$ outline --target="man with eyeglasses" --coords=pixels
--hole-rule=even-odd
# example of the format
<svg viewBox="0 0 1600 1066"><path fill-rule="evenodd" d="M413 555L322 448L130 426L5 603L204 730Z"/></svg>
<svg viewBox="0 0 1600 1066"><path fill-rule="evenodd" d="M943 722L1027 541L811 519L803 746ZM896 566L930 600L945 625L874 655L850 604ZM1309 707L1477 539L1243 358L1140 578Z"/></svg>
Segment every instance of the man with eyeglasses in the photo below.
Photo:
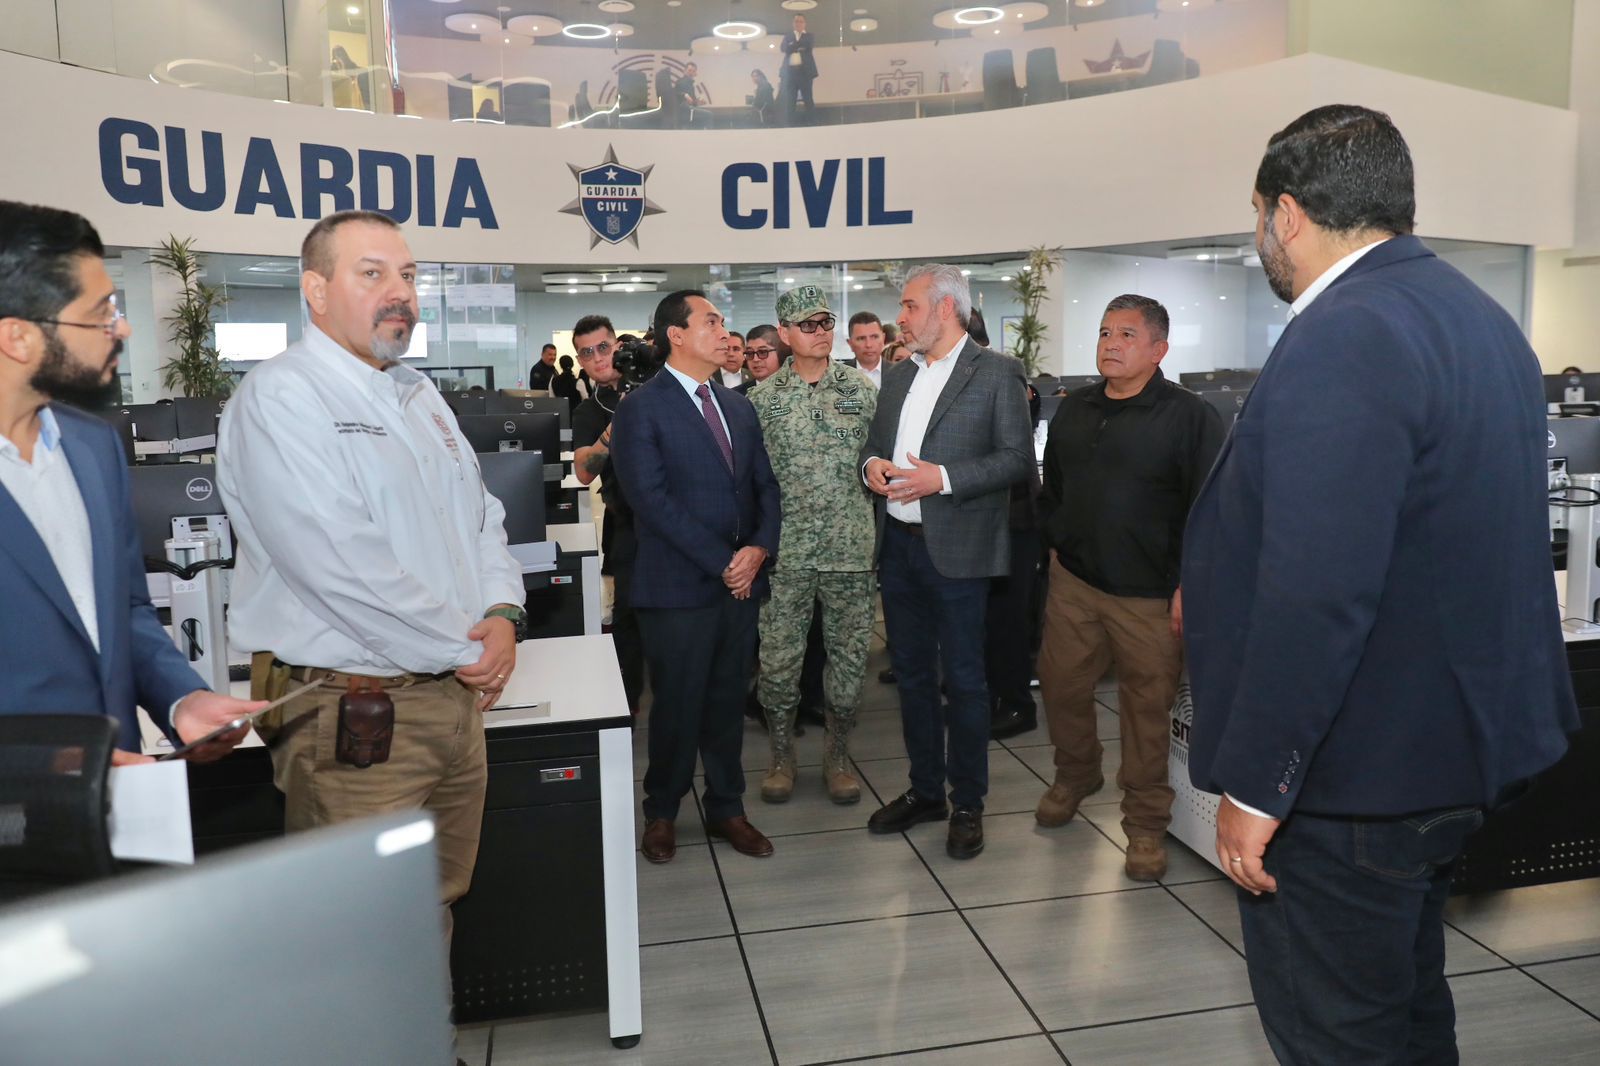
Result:
<svg viewBox="0 0 1600 1066"><path fill-rule="evenodd" d="M326 216L311 229L302 246L301 292L311 320L299 342L249 372L220 422L217 459L218 484L239 540L229 635L233 646L252 653L252 694L273 699L298 684L323 683L269 714L260 730L269 749L290 832L385 812L423 808L434 815L447 936L452 902L468 890L477 856L487 777L482 712L493 705L513 672L525 596L520 567L507 548L502 504L485 490L478 465L451 410L428 378L400 362L417 323L416 265L398 224L383 214L349 210ZM386 758L365 764L344 742L361 724L341 711L342 695L364 690L370 703L393 708Z"/></svg>
<svg viewBox="0 0 1600 1066"><path fill-rule="evenodd" d="M624 394L618 388L622 377L612 362L618 343L612 322L606 316L588 315L576 322L572 340L580 365L593 383L592 393L572 414L575 477L585 486L600 478L600 493L605 509L602 543L605 566L613 580L612 634L630 712L637 715L644 682L644 656L637 618L630 601L634 562L637 546L633 515L611 462L611 430L613 415Z"/></svg>
<svg viewBox="0 0 1600 1066"><path fill-rule="evenodd" d="M771 575L771 596L761 607L759 697L767 718L772 761L760 787L763 801L785 803L793 792L796 770L793 730L801 693L800 682L815 602L821 600L824 665L825 732L822 776L831 801L842 804L858 802L861 789L849 765L848 740L854 727L875 610L872 565L874 525L872 501L857 471L857 459L876 409L877 392L858 370L831 361L836 320L820 287L805 284L780 295L776 308L781 330L792 352L791 361L750 392L784 502L780 539L782 550Z"/></svg>
<svg viewBox="0 0 1600 1066"><path fill-rule="evenodd" d="M734 390L746 395L758 384L773 375L780 366L781 359L777 345L778 327L768 324L763 324L751 329L747 336L744 352L745 367L750 379Z"/></svg>
<svg viewBox="0 0 1600 1066"><path fill-rule="evenodd" d="M113 766L142 761L136 708L142 706L172 739L192 740L261 706L212 693L165 632L148 597L124 454L112 428L66 403L96 403L115 383L119 355L131 330L117 305L100 238L85 217L70 212L0 200L0 603L0 714L100 714L118 723ZM190 754L196 760L219 757L246 735L244 730Z"/></svg>

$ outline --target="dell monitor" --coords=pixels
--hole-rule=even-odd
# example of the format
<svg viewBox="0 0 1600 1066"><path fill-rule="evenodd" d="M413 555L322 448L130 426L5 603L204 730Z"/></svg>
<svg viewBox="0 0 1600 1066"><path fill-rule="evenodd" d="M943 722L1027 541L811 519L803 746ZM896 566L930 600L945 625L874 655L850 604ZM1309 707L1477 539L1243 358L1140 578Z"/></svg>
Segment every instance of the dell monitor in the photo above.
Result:
<svg viewBox="0 0 1600 1066"><path fill-rule="evenodd" d="M221 538L224 559L233 557L233 543L222 500L216 485L214 464L187 463L156 466L136 466L130 470L132 501L143 554L148 558L166 560L165 542L179 533L174 527L175 519L188 528L183 532L216 531Z"/></svg>
<svg viewBox="0 0 1600 1066"><path fill-rule="evenodd" d="M490 394L487 399L487 414L520 413L554 413L560 418L560 428L570 436L571 420L571 407L565 398L540 395L524 390L503 390L498 393Z"/></svg>
<svg viewBox="0 0 1600 1066"><path fill-rule="evenodd" d="M500 502L505 512L504 525L508 544L540 543L546 540L546 486L543 454L537 451L496 451L476 455L484 490Z"/></svg>
<svg viewBox="0 0 1600 1066"><path fill-rule="evenodd" d="M1250 392L1250 388L1233 388L1231 389L1211 389L1199 390L1198 394L1212 406L1222 417L1223 425L1231 427L1238 416Z"/></svg>
<svg viewBox="0 0 1600 1066"><path fill-rule="evenodd" d="M226 401L223 397L184 398L176 398L173 403L178 438L192 438L216 435ZM211 448L203 450L215 451Z"/></svg>
<svg viewBox="0 0 1600 1066"><path fill-rule="evenodd" d="M1566 469L1571 474L1600 473L1600 418L1588 417L1549 417L1547 421L1547 457L1551 459L1566 458Z"/></svg>
<svg viewBox="0 0 1600 1066"><path fill-rule="evenodd" d="M539 451L556 463L560 454L560 425L556 415L549 413L522 413L467 416L460 416L458 420L462 433L474 451L480 453L507 451Z"/></svg>

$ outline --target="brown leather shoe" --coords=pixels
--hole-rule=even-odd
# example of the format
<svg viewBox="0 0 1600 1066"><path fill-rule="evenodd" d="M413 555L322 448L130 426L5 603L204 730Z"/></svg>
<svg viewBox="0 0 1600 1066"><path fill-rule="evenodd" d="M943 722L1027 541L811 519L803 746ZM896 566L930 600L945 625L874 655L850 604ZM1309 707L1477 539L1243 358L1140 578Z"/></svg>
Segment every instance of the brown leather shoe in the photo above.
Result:
<svg viewBox="0 0 1600 1066"><path fill-rule="evenodd" d="M1125 858L1125 872L1130 879L1142 882L1153 882L1164 876L1167 870L1167 855L1162 838L1145 836L1134 836L1129 838Z"/></svg>
<svg viewBox="0 0 1600 1066"><path fill-rule="evenodd" d="M708 834L712 837L725 840L739 853L754 857L769 857L774 851L771 841L751 825L746 816L742 815L707 823Z"/></svg>
<svg viewBox="0 0 1600 1066"><path fill-rule="evenodd" d="M641 850L645 858L652 863L659 864L670 862L675 856L676 846L674 821L658 818L649 820L646 824L642 840Z"/></svg>

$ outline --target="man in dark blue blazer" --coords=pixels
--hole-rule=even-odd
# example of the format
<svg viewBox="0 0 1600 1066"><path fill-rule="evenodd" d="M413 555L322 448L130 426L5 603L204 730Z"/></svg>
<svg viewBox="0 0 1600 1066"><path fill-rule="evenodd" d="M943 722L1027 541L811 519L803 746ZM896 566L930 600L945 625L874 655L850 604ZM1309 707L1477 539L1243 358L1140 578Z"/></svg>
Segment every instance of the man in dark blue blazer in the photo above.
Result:
<svg viewBox="0 0 1600 1066"><path fill-rule="evenodd" d="M1194 704L1189 770L1195 786L1224 794L1217 813L1217 856L1240 890L1246 954L1259 1013L1273 1050L1284 1063L1455 1062L1454 1008L1444 974L1443 911L1452 863L1486 812L1560 757L1577 722L1552 579L1546 509L1545 418L1539 365L1517 325L1491 298L1411 236L1415 204L1410 151L1386 115L1341 104L1311 111L1272 137L1256 176L1257 244L1270 285L1292 314L1190 514L1182 569L1186 636Z"/></svg>
<svg viewBox="0 0 1600 1066"><path fill-rule="evenodd" d="M55 401L93 402L115 387L117 358L130 329L115 300L115 286L105 270L101 240L86 219L68 212L0 200L0 605L0 714L102 714L118 721L116 764L142 761L136 707L143 706L171 737L191 740L260 705L211 693L168 636L149 601L123 450L109 424ZM196 753L203 758L219 757L245 735L243 730Z"/></svg>
<svg viewBox="0 0 1600 1066"><path fill-rule="evenodd" d="M652 688L642 850L648 861L667 862L675 855L675 818L691 785L697 753L705 770L704 810L709 832L747 855L770 856L773 845L744 818L742 763L743 709L751 671L759 601L767 592L766 569L777 555L780 519L779 493L754 411L748 400L714 380L728 350L728 332L721 315L700 291L680 291L667 296L655 310L655 338L667 365L617 406L612 429L612 458L636 517L638 543L631 597L642 635Z"/></svg>

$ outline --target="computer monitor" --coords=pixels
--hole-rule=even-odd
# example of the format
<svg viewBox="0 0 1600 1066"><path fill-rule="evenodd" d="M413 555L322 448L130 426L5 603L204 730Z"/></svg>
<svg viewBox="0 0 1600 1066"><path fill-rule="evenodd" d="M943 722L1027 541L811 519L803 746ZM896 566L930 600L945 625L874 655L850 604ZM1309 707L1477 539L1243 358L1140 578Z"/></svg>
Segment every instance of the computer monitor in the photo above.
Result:
<svg viewBox="0 0 1600 1066"><path fill-rule="evenodd" d="M491 415L509 413L553 413L559 416L561 431L571 431L571 407L565 398L539 395L522 390L503 390L488 397L486 413Z"/></svg>
<svg viewBox="0 0 1600 1066"><path fill-rule="evenodd" d="M441 396L457 416L470 415L482 415L487 412L486 403L486 393L474 393L462 391L442 391Z"/></svg>
<svg viewBox="0 0 1600 1066"><path fill-rule="evenodd" d="M218 397L190 398L176 398L172 405L175 412L177 435L180 439L215 435L226 403L226 398Z"/></svg>
<svg viewBox="0 0 1600 1066"><path fill-rule="evenodd" d="M123 449L127 463L131 466L136 462L134 427L132 418L120 409L109 409L93 412L100 418L110 424L116 432Z"/></svg>
<svg viewBox="0 0 1600 1066"><path fill-rule="evenodd" d="M1056 395L1041 395L1040 400L1039 421L1046 424L1050 423L1058 412L1062 402L1065 397Z"/></svg>
<svg viewBox="0 0 1600 1066"><path fill-rule="evenodd" d="M1572 474L1600 473L1600 418L1588 417L1552 417L1547 419L1547 455L1549 459L1566 458L1568 472Z"/></svg>
<svg viewBox="0 0 1600 1066"><path fill-rule="evenodd" d="M1056 379L1056 390L1065 389L1068 395L1085 388L1091 388L1103 381L1103 376L1097 375L1064 375Z"/></svg>
<svg viewBox="0 0 1600 1066"><path fill-rule="evenodd" d="M1178 375L1180 383L1196 391L1202 391L1208 387L1227 386L1231 388L1250 388L1259 375L1259 370L1249 369L1217 369L1217 370L1198 372L1182 372Z"/></svg>
<svg viewBox="0 0 1600 1066"><path fill-rule="evenodd" d="M169 1066L173 1063L226 1062L236 1066L278 1066L285 1063L444 1063L450 1061L449 985L438 899L438 876L431 816L416 812L388 815L302 833L204 858L194 868L148 871L38 897L0 910L0 954L23 968L9 975L0 1010L5 1062L116 1063L120 1066Z"/></svg>
<svg viewBox="0 0 1600 1066"><path fill-rule="evenodd" d="M126 416L132 426L135 443L156 442L170 442L179 436L177 422L176 403L164 403L127 405L111 409L111 413L119 413ZM164 464L181 462L181 456L166 454L153 454L139 457L136 461L141 464Z"/></svg>
<svg viewBox="0 0 1600 1066"><path fill-rule="evenodd" d="M130 470L132 500L143 553L147 558L166 559L165 541L174 537L173 519L191 519L187 531L215 530L222 536L223 558L233 557L234 546L222 499L216 485L214 464L189 463L157 466L136 466Z"/></svg>
<svg viewBox="0 0 1600 1066"><path fill-rule="evenodd" d="M538 543L546 540L546 485L543 453L536 451L497 451L476 455L485 491L499 500L505 511L504 525L508 544Z"/></svg>
<svg viewBox="0 0 1600 1066"><path fill-rule="evenodd" d="M1584 402L1600 402L1600 374L1592 373L1580 373L1578 374L1556 375L1543 375L1545 403Z"/></svg>
<svg viewBox="0 0 1600 1066"><path fill-rule="evenodd" d="M538 451L549 457L559 457L561 451L559 420L552 412L459 416L458 422L465 437L475 452L482 453L505 451Z"/></svg>
<svg viewBox="0 0 1600 1066"><path fill-rule="evenodd" d="M1191 385L1191 389L1208 402L1221 415L1225 426L1232 426L1243 406L1250 392L1249 387L1196 388Z"/></svg>

